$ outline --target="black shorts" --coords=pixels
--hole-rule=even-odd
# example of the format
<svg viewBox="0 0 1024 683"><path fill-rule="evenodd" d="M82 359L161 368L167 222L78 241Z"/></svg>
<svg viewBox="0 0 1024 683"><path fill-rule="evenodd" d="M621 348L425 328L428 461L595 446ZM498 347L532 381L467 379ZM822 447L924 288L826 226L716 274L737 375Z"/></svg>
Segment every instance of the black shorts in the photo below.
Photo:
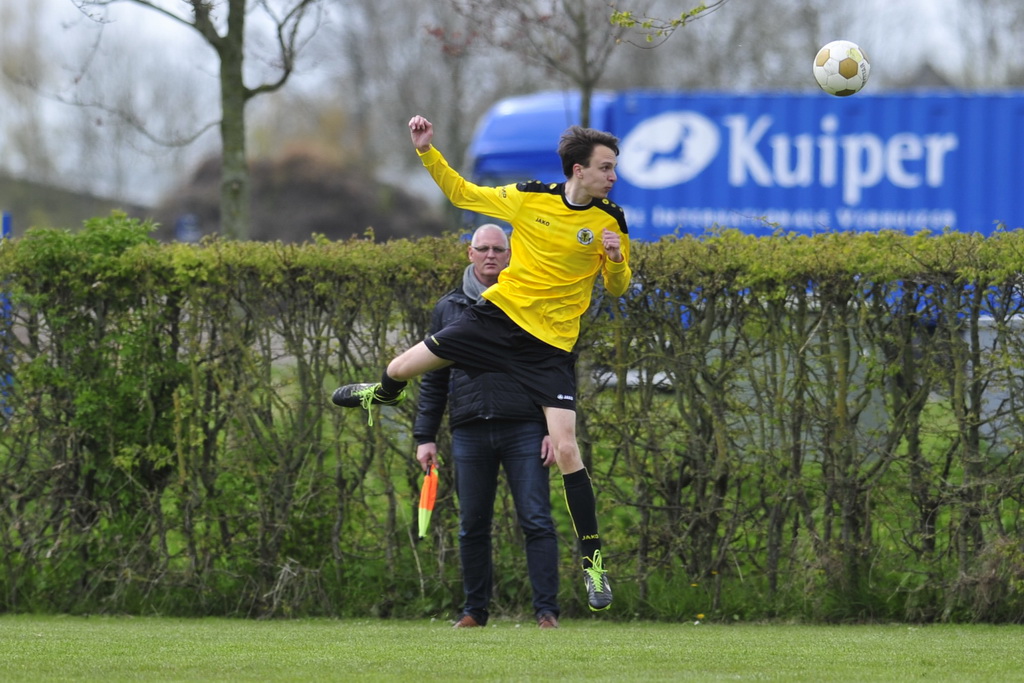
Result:
<svg viewBox="0 0 1024 683"><path fill-rule="evenodd" d="M525 331L515 323L499 308L489 301L483 300L467 309L459 319L424 340L429 350L441 358L452 361L457 367L472 375L482 372L503 371L517 381L537 405L575 410L576 380L575 370L577 354L560 349L538 339Z"/></svg>

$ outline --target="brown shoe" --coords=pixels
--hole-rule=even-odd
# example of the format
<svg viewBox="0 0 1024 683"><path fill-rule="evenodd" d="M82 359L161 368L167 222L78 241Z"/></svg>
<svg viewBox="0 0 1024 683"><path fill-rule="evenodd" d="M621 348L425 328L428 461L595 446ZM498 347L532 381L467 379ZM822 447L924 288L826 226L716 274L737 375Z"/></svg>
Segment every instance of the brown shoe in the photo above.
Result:
<svg viewBox="0 0 1024 683"><path fill-rule="evenodd" d="M555 629L559 628L557 617L553 614L549 612L543 612L537 619L538 627L542 629Z"/></svg>
<svg viewBox="0 0 1024 683"><path fill-rule="evenodd" d="M468 614L464 614L453 624L453 628L464 628L481 627L482 625L476 621L474 617Z"/></svg>

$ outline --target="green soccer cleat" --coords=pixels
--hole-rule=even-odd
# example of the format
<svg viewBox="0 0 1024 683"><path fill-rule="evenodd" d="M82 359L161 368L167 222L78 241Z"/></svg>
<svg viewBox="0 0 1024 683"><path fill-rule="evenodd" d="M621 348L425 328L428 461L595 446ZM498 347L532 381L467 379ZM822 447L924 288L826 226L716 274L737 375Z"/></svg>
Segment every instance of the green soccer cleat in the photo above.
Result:
<svg viewBox="0 0 1024 683"><path fill-rule="evenodd" d="M362 383L342 386L333 392L332 401L335 405L348 408L361 407L368 411L368 425L372 426L373 420L370 405L377 405L398 406L405 398L407 393L404 389L396 396L391 397L381 396L380 391L381 383Z"/></svg>
<svg viewBox="0 0 1024 683"><path fill-rule="evenodd" d="M592 611L603 611L610 607L612 600L612 594L607 576L607 572L603 567L603 562L600 551L596 550L591 561L591 565L583 570L585 585L587 589L589 606Z"/></svg>

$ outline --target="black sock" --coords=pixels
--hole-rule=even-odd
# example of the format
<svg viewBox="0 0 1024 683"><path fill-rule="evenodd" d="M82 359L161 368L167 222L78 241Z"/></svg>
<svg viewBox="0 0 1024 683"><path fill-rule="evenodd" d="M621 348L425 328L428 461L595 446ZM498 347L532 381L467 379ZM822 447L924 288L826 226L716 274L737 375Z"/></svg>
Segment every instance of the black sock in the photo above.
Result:
<svg viewBox="0 0 1024 683"><path fill-rule="evenodd" d="M594 552L601 549L601 544L596 513L596 503L592 483L586 468L563 476L564 493L568 510L580 544L584 567L590 567L590 559L594 556Z"/></svg>
<svg viewBox="0 0 1024 683"><path fill-rule="evenodd" d="M407 386L408 382L404 381L395 380L388 376L386 369L382 374L381 381L381 388L379 393L381 397L386 399L397 398L403 389Z"/></svg>

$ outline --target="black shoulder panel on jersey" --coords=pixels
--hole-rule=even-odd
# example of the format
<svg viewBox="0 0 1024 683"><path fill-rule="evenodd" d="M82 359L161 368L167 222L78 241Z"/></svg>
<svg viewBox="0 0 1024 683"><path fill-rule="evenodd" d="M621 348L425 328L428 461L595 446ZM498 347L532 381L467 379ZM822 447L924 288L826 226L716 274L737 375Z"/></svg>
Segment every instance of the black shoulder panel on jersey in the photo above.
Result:
<svg viewBox="0 0 1024 683"><path fill-rule="evenodd" d="M595 200L594 206L603 210L614 218L618 224L622 233L628 235L628 230L626 222L625 214L622 208L607 199Z"/></svg>
<svg viewBox="0 0 1024 683"><path fill-rule="evenodd" d="M515 185L520 192L528 192L554 194L561 194L562 183L546 183L536 180L520 182Z"/></svg>

